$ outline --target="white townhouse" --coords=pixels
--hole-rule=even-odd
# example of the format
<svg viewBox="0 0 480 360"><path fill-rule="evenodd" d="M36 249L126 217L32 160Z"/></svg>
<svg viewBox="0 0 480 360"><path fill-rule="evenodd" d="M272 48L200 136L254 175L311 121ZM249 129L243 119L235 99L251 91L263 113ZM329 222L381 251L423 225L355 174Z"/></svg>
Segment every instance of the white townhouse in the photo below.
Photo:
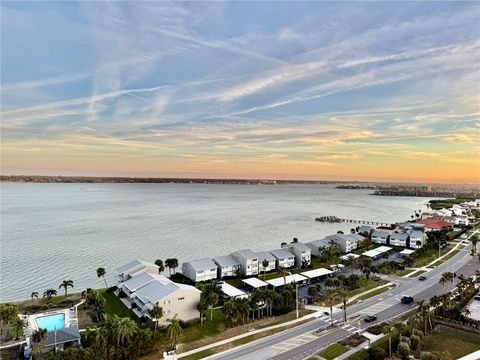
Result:
<svg viewBox="0 0 480 360"><path fill-rule="evenodd" d="M300 267L305 263L308 265L312 264L311 263L311 250L309 247L302 243L298 242L294 243L291 243L287 245L284 246L284 248L287 248L290 252L294 254L295 258L295 265L296 267Z"/></svg>
<svg viewBox="0 0 480 360"><path fill-rule="evenodd" d="M259 273L274 271L276 268L276 258L270 253L266 251L261 251L263 252L257 252L258 263L259 269ZM264 268L263 263L264 259L268 261L268 265Z"/></svg>
<svg viewBox="0 0 480 360"><path fill-rule="evenodd" d="M402 247L407 247L409 244L409 234L405 233L394 233L390 235L390 240L389 244L393 246Z"/></svg>
<svg viewBox="0 0 480 360"><path fill-rule="evenodd" d="M256 253L249 249L242 249L244 250L239 250L231 254L235 258L240 262L240 271L242 276L248 276L257 275L259 272L258 258Z"/></svg>
<svg viewBox="0 0 480 360"><path fill-rule="evenodd" d="M418 249L424 246L426 240L426 236L424 232L419 230L414 230L409 233L410 238L410 248L414 249Z"/></svg>
<svg viewBox="0 0 480 360"><path fill-rule="evenodd" d="M155 274L159 274L159 268L157 265L143 261L139 260L134 260L120 267L115 270L117 274L118 278L118 282L123 282L136 275L145 272L147 272Z"/></svg>
<svg viewBox="0 0 480 360"><path fill-rule="evenodd" d="M335 234L324 237L328 244L332 240L340 246L341 252L348 253L358 248L358 244L363 240L364 240L364 236L357 234Z"/></svg>
<svg viewBox="0 0 480 360"><path fill-rule="evenodd" d="M357 233L361 235L368 236L375 230L375 227L370 225L362 225L357 228Z"/></svg>
<svg viewBox="0 0 480 360"><path fill-rule="evenodd" d="M208 281L213 279L217 279L217 266L209 257L204 259L194 260L182 264L182 274L190 279L195 282Z"/></svg>
<svg viewBox="0 0 480 360"><path fill-rule="evenodd" d="M269 252L276 258L276 264L277 268L280 267L287 268L291 268L295 266L295 256L289 251L284 248L280 249L276 249Z"/></svg>
<svg viewBox="0 0 480 360"><path fill-rule="evenodd" d="M142 272L129 277L128 280L120 282L118 291L116 293L122 302L136 314L139 318L144 317L152 319L151 312L155 305L162 307L164 316L159 320L159 325L166 325L168 319L176 315L180 319L184 321L191 320L200 316L196 306L200 300L201 291L190 285L180 284L175 283L169 279L162 275L146 272Z"/></svg>
<svg viewBox="0 0 480 360"><path fill-rule="evenodd" d="M230 255L224 256L219 256L212 259L216 264L218 269L217 274L218 278L221 279L228 277L234 277L238 276L241 266L240 262L234 256Z"/></svg>
<svg viewBox="0 0 480 360"><path fill-rule="evenodd" d="M313 255L318 257L320 254L320 249L326 247L324 246L328 246L328 241L324 238L322 239L314 240L314 241L304 244L309 247L311 251L311 255Z"/></svg>
<svg viewBox="0 0 480 360"><path fill-rule="evenodd" d="M390 233L386 231L382 230L375 230L371 235L371 240L373 243L382 244L387 244L389 239Z"/></svg>

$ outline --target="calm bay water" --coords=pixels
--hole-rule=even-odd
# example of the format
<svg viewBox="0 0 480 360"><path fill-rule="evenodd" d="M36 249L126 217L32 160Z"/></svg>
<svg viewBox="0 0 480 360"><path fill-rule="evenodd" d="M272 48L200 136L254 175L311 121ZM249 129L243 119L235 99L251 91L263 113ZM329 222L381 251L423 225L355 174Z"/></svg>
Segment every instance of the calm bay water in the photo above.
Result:
<svg viewBox="0 0 480 360"><path fill-rule="evenodd" d="M349 230L353 224L329 224L314 222L315 217L325 215L391 222L408 219L415 209L420 209L428 199L411 197L382 197L369 195L373 190L341 190L332 185L218 185L196 184L37 184L1 183L0 301L27 298L33 290L41 293L48 288L56 288L63 279L74 279L76 292L89 287L102 287L104 282L96 277L96 268L106 267L109 284L114 283L114 268L135 258L152 261L158 258L177 257L180 262L197 258L227 254L238 249L268 250L280 247L280 243L296 237L303 242L311 241L340 230Z"/></svg>

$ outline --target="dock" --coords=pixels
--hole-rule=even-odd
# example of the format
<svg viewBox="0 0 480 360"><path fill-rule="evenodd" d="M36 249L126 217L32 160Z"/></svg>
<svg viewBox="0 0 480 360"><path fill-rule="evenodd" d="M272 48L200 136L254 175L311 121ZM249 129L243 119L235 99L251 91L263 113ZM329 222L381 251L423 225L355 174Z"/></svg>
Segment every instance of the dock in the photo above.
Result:
<svg viewBox="0 0 480 360"><path fill-rule="evenodd" d="M341 218L334 216L321 216L323 217L319 217L315 218L315 221L333 223L338 223L342 222L349 223L366 225L379 226L391 226L391 223L379 222L375 221L363 220L355 219Z"/></svg>

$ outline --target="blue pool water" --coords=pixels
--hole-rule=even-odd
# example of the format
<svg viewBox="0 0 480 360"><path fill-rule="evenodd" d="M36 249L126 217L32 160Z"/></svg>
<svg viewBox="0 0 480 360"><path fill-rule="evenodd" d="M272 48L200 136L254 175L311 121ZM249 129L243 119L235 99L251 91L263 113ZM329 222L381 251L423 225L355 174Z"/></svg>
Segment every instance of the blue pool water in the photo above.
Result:
<svg viewBox="0 0 480 360"><path fill-rule="evenodd" d="M63 329L65 326L65 314L55 314L51 315L48 315L36 318L37 327L47 329L47 331L52 331L57 329Z"/></svg>

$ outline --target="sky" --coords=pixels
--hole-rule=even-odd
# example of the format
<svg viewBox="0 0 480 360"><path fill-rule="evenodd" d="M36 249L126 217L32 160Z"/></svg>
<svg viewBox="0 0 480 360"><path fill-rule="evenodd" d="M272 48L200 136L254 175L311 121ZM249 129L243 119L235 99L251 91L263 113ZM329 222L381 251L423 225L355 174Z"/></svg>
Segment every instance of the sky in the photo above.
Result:
<svg viewBox="0 0 480 360"><path fill-rule="evenodd" d="M1 174L74 175L105 176L303 179L468 183L480 183L480 2L182 2L39 2L1 1Z"/></svg>

